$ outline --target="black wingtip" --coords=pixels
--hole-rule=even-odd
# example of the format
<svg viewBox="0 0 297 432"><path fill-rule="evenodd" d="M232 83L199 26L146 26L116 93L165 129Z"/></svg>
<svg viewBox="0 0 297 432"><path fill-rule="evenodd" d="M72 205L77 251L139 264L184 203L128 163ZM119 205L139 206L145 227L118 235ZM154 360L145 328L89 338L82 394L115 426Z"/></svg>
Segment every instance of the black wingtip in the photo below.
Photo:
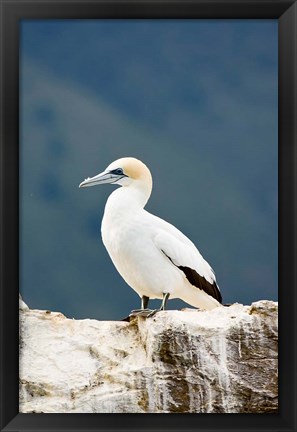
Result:
<svg viewBox="0 0 297 432"><path fill-rule="evenodd" d="M208 282L204 277L200 275L194 270L188 267L180 266L178 266L179 269L183 271L187 278L190 283L200 289L207 293L209 295L216 299L219 303L222 303L222 296L220 291L215 281L213 281L213 283Z"/></svg>

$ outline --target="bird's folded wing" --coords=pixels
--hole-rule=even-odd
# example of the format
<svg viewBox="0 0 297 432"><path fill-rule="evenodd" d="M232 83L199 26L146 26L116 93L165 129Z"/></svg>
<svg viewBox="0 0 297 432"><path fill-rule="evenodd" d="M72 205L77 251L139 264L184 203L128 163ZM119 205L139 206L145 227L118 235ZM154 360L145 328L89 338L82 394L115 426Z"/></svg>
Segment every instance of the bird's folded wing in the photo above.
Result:
<svg viewBox="0 0 297 432"><path fill-rule="evenodd" d="M203 290L220 302L221 300L221 296L220 291L217 285L214 273L211 267L191 242L185 242L166 231L160 230L154 238L154 244L172 263L182 271L191 284Z"/></svg>

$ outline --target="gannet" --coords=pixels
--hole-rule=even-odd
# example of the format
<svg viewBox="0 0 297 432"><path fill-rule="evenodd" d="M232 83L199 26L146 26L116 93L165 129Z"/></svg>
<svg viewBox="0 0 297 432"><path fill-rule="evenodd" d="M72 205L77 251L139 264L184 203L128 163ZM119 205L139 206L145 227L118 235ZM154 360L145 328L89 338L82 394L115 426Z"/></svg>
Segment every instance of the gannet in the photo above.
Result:
<svg viewBox="0 0 297 432"><path fill-rule="evenodd" d="M101 173L83 181L78 187L85 187L108 183L122 186L111 193L107 200L102 221L101 230L103 243L108 252L113 263L124 280L141 297L141 308L131 312L130 316L139 314L145 316L151 316L158 310L164 310L168 299L180 298L187 303L197 308L209 310L222 305L222 298L213 270L194 245L184 234L171 224L148 212L144 208L152 192L152 177L149 169L144 163L134 157L124 157L113 162ZM157 310L147 309L149 299L162 299L161 307Z"/></svg>

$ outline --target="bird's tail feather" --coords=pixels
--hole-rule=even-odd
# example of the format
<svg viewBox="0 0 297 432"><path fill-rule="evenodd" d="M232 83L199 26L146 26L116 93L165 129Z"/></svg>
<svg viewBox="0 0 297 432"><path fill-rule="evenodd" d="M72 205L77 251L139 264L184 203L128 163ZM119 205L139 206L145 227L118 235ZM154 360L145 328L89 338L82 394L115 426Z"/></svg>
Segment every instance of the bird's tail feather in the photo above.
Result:
<svg viewBox="0 0 297 432"><path fill-rule="evenodd" d="M179 296L182 300L191 305L200 309L210 310L223 305L220 303L214 298L198 288L190 286L189 286L185 289L183 289L183 292L179 294Z"/></svg>

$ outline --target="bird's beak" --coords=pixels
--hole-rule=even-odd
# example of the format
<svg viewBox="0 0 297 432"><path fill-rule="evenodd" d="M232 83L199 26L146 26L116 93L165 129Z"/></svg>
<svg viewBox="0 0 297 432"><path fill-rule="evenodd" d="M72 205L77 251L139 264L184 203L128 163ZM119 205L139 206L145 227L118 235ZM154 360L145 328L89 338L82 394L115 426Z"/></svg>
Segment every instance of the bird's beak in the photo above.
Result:
<svg viewBox="0 0 297 432"><path fill-rule="evenodd" d="M105 171L93 177L85 179L84 181L80 183L79 188L84 187L92 186L102 184L109 183L113 183L119 179L119 176L113 174Z"/></svg>

